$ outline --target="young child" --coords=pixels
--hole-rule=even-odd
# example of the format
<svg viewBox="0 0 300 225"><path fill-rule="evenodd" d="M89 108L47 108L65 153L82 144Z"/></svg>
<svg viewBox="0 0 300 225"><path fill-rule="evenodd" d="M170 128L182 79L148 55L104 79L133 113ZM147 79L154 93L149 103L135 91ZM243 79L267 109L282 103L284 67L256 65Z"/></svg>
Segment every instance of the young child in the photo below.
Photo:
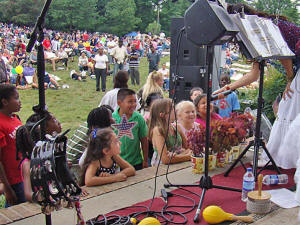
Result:
<svg viewBox="0 0 300 225"><path fill-rule="evenodd" d="M106 105L102 105L102 106L92 109L89 114L86 122L82 123L78 129L74 133L71 138L68 139L67 146L67 158L68 162L72 165L71 169L77 180L79 180L80 171L84 161L86 154L89 140L89 136L92 130L96 128L103 128L110 127L114 122L112 115L113 110L110 106Z"/></svg>
<svg viewBox="0 0 300 225"><path fill-rule="evenodd" d="M180 101L176 106L176 113L178 116L179 123L178 124L185 135L187 138L187 133L193 131L191 130L199 129L201 129L200 128L199 124L195 122L196 116L196 110L195 106L192 102L188 101Z"/></svg>
<svg viewBox="0 0 300 225"><path fill-rule="evenodd" d="M111 128L98 129L96 128L91 134L86 157L83 166L83 171L81 179L81 184L88 186L94 186L106 184L116 182L125 181L127 177L135 175L135 169L126 161L119 156L120 152L120 142L117 136Z"/></svg>
<svg viewBox="0 0 300 225"><path fill-rule="evenodd" d="M0 179L4 186L4 191L6 199L6 207L24 202L25 202L24 189L21 173L20 169L18 168L19 160L16 160L16 145L15 141L16 135L16 131L22 124L18 116L14 112L20 111L21 107L21 102L17 91L15 86L7 84L0 84Z"/></svg>
<svg viewBox="0 0 300 225"><path fill-rule="evenodd" d="M176 134L176 128L172 124L175 119L175 115L171 99L157 99L153 104L151 108L150 117L149 139L152 140L154 151L151 163L152 166L157 166L159 162L160 155L162 154L161 160L163 164L174 163L189 161L191 157L191 151L186 148L187 145L185 136L179 126ZM165 139L167 132L168 135L166 142Z"/></svg>
<svg viewBox="0 0 300 225"><path fill-rule="evenodd" d="M24 189L25 197L27 201L32 201L32 194L33 194L31 185L30 174L30 164L31 154L36 142L40 140L40 131L38 126L33 132L33 138L30 134L30 132L36 122L38 122L41 118L38 113L35 113L27 119L26 124L18 128L16 134L16 148L18 153L21 153L22 159L20 163L21 173L23 179L24 185ZM46 111L45 117L46 115L46 134L55 135L59 134L62 129L60 124L54 116L50 113Z"/></svg>
<svg viewBox="0 0 300 225"><path fill-rule="evenodd" d="M195 121L204 127L206 127L206 110L207 104L206 104L207 99L207 95L206 94L202 94L202 95L197 96L194 101L194 104L196 108L197 113L197 117ZM213 112L213 105L211 102L210 107L210 114L211 118L210 122L214 121L215 120L219 120L223 118L217 114L218 113Z"/></svg>
<svg viewBox="0 0 300 225"><path fill-rule="evenodd" d="M225 97L225 98L217 100L214 103L218 108L219 109L218 114L222 117L230 117L230 113L240 109L240 105L238 99L238 98L235 92L232 92L232 93ZM221 88L231 83L230 81L230 77L224 73L223 73L220 78L220 86Z"/></svg>
<svg viewBox="0 0 300 225"><path fill-rule="evenodd" d="M112 125L115 129L116 133L120 139L121 143L121 157L131 164L137 171L148 166L147 162L148 152L148 144L147 133L148 129L145 121L141 114L135 111L137 104L136 95L134 91L130 89L122 88L124 89L120 89L117 95L118 108L113 114L116 124ZM142 145L143 157L141 154L140 143Z"/></svg>
<svg viewBox="0 0 300 225"><path fill-rule="evenodd" d="M195 101L193 100L199 95L203 94L203 89L199 87L195 87L191 89L190 93L190 97L191 101Z"/></svg>

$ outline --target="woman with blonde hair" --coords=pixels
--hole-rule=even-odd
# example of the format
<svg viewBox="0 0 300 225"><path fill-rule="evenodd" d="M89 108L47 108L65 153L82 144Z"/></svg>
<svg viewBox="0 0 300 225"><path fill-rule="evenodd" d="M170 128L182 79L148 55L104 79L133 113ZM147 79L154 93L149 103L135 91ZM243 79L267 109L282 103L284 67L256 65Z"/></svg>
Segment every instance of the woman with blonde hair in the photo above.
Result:
<svg viewBox="0 0 300 225"><path fill-rule="evenodd" d="M142 109L143 108L144 108L145 103L148 96L152 93L157 93L163 97L163 92L162 87L164 82L162 74L156 71L154 71L149 74L149 75L144 86L138 91L137 95L140 101Z"/></svg>

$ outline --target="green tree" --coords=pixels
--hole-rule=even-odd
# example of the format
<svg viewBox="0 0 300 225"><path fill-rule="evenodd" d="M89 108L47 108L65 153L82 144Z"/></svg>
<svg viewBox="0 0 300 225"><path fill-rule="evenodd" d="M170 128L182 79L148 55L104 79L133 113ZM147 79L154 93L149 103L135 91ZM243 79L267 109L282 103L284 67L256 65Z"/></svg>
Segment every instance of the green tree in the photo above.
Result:
<svg viewBox="0 0 300 225"><path fill-rule="evenodd" d="M147 26L146 31L148 33L150 32L152 34L159 34L161 30L161 25L156 22L158 21L155 21L151 23Z"/></svg>
<svg viewBox="0 0 300 225"><path fill-rule="evenodd" d="M297 5L298 5L297 1L285 0L279 0L281 1L275 0L256 0L258 1L254 3L255 8L260 11L263 11L268 13L273 14L283 15L287 17L292 21L296 23L299 23L299 14L297 9Z"/></svg>
<svg viewBox="0 0 300 225"><path fill-rule="evenodd" d="M37 17L40 13L43 5L43 1L37 0L6 0L0 2L0 8L1 20L4 22L11 22L22 25L26 25L30 26L34 25Z"/></svg>
<svg viewBox="0 0 300 225"><path fill-rule="evenodd" d="M163 5L162 10L160 14L160 23L162 27L161 30L167 34L165 35L169 35L170 33L170 28L171 18L185 17L184 16L184 14L185 12L191 4L189 1L184 0L180 0L174 3L170 1L166 2L167 3Z"/></svg>
<svg viewBox="0 0 300 225"><path fill-rule="evenodd" d="M137 24L137 29L141 31L141 32L145 32L146 29L148 25L149 24L154 21L156 17L156 13L154 12L152 4L150 0L135 0L136 8L136 17L140 18L141 20L139 24Z"/></svg>
<svg viewBox="0 0 300 225"><path fill-rule="evenodd" d="M136 17L135 15L136 11L136 6L134 0L121 0L123 1L116 0L112 0L106 4L106 11L105 18L103 18L103 19L106 24L106 28L108 32L122 36L123 35L132 31L136 29L138 24L141 22L141 19Z"/></svg>
<svg viewBox="0 0 300 225"><path fill-rule="evenodd" d="M49 19L47 25L52 28L66 30L72 30L76 29L85 30L95 31L98 22L97 5L97 0L75 0L77 1L69 0L55 0L51 6L49 12Z"/></svg>

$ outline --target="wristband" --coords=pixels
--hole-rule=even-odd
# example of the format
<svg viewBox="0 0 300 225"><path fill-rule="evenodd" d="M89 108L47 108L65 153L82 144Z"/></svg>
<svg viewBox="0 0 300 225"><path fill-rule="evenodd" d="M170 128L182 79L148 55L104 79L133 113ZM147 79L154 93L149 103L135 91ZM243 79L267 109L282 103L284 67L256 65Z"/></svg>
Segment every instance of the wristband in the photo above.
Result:
<svg viewBox="0 0 300 225"><path fill-rule="evenodd" d="M225 85L225 90L230 90L232 89L228 86L230 85Z"/></svg>

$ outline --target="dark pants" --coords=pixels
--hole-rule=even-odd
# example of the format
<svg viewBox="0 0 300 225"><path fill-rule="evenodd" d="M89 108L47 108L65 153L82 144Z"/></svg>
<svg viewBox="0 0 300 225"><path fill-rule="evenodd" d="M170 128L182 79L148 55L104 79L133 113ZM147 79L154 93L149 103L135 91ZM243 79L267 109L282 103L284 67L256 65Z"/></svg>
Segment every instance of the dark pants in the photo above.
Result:
<svg viewBox="0 0 300 225"><path fill-rule="evenodd" d="M154 67L149 67L149 73L148 76L151 72L155 71L158 71L158 67L156 66Z"/></svg>
<svg viewBox="0 0 300 225"><path fill-rule="evenodd" d="M61 60L66 67L68 67L68 58L62 58Z"/></svg>
<svg viewBox="0 0 300 225"><path fill-rule="evenodd" d="M143 169L143 164L142 163L140 164L134 165L135 170L139 170Z"/></svg>
<svg viewBox="0 0 300 225"><path fill-rule="evenodd" d="M130 71L131 83L133 85L137 84L138 86L140 83L140 77L139 68L137 67L130 67Z"/></svg>
<svg viewBox="0 0 300 225"><path fill-rule="evenodd" d="M99 69L95 68L96 82L96 89L99 90L100 78L101 76L101 85L102 91L105 91L106 89L106 69Z"/></svg>
<svg viewBox="0 0 300 225"><path fill-rule="evenodd" d="M11 187L14 191L16 195L17 199L17 200L16 204L20 204L26 202L24 191L24 186L23 182L22 182L15 184L11 185ZM5 208L12 206L13 205L9 205L6 201L5 206Z"/></svg>

